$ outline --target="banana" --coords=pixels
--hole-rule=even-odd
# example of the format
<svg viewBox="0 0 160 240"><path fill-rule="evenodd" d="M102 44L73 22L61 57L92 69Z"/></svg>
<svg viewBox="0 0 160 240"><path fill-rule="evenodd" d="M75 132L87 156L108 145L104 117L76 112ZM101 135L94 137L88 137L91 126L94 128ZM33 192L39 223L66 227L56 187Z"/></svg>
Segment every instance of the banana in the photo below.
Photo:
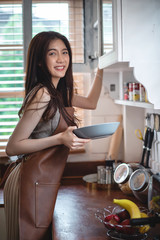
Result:
<svg viewBox="0 0 160 240"><path fill-rule="evenodd" d="M133 202L131 200L125 199L113 199L113 203L117 204L125 209L129 212L130 216L131 219L136 218L141 218L141 213L138 206Z"/></svg>
<svg viewBox="0 0 160 240"><path fill-rule="evenodd" d="M142 234L147 232L150 228L150 226L149 225L145 225L140 227L139 228L139 232L142 233ZM141 218L147 218L148 216L146 213L142 212L141 213Z"/></svg>

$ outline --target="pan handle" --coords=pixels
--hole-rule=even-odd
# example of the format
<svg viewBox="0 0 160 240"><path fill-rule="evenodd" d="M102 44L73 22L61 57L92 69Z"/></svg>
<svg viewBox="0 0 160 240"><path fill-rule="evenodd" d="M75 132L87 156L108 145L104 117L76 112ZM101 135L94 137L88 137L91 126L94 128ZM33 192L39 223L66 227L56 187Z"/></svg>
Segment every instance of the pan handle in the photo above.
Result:
<svg viewBox="0 0 160 240"><path fill-rule="evenodd" d="M130 223L132 226L145 225L151 225L149 226L154 227L155 225L160 223L160 216L153 216L155 217L140 218L130 219Z"/></svg>

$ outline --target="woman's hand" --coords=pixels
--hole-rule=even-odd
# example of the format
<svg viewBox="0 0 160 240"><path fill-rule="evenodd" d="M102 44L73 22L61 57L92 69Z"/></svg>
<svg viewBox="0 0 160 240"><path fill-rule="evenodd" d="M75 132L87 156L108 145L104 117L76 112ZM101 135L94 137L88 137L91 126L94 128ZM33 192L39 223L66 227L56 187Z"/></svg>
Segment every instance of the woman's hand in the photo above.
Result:
<svg viewBox="0 0 160 240"><path fill-rule="evenodd" d="M62 144L63 144L72 150L74 150L78 148L83 147L86 142L87 144L90 140L91 139L86 139L78 138L73 132L74 128L75 130L76 128L75 126L72 126L68 127L65 131L61 133L61 140Z"/></svg>

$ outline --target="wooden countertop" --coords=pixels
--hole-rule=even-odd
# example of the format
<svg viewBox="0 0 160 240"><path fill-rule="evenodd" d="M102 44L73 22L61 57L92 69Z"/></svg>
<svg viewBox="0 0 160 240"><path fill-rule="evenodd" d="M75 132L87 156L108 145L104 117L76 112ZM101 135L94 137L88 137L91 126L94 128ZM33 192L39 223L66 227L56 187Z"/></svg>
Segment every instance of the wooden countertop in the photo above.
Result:
<svg viewBox="0 0 160 240"><path fill-rule="evenodd" d="M56 203L53 220L53 225L54 231L53 235L55 240L103 240L110 239L107 235L107 230L104 226L99 220L95 218L95 213L97 209L106 207L113 204L113 198L126 198L134 201L139 207L143 205L132 196L128 196L123 194L119 189L103 190L91 189L82 184L71 185L70 183L66 185L62 185L59 190ZM147 240L154 240L154 236L160 235L160 224L157 224L156 227L150 229ZM3 192L1 189L0 194L0 206L4 208L3 201ZM160 240L160 237L155 240Z"/></svg>
<svg viewBox="0 0 160 240"><path fill-rule="evenodd" d="M109 205L113 205L113 198L126 198L132 200L137 203L138 206L142 206L134 197L125 195L118 189L114 190L101 190L91 189L81 184L77 185L66 185L60 187L57 199L55 208L53 225L54 227L54 240L102 240L111 239L107 235L107 230L104 226L99 220L95 218L95 213L98 208L103 208ZM153 240L155 235L160 234L160 225L157 224L155 228L151 228L149 235L147 239L149 240Z"/></svg>

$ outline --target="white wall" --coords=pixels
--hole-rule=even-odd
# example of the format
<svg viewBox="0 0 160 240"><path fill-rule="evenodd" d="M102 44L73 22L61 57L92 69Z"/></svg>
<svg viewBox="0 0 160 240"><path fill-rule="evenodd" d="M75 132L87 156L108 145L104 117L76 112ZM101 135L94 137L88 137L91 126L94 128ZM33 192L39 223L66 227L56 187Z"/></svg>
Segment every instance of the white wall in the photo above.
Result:
<svg viewBox="0 0 160 240"><path fill-rule="evenodd" d="M122 114L122 107L119 105L115 104L113 100L109 95L109 91L107 87L108 86L109 88L109 84L104 83L106 84L103 84L101 94L96 110L85 110L85 126L90 125L98 124L107 122L111 122L118 121L118 117ZM104 160L109 148L111 137L106 138L93 140L92 139L90 143L86 144L86 151L85 153L77 154L71 154L68 159L68 162L90 161L95 161ZM108 83L112 83L111 79L113 76L113 81L115 80L115 76L110 74L105 73L104 75L103 82L108 81ZM91 84L91 81L88 76L87 76L85 80L85 90L86 90L85 94L86 94ZM122 159L123 155L123 145L122 143L119 155L119 159ZM94 77L94 71L91 75L92 80Z"/></svg>

